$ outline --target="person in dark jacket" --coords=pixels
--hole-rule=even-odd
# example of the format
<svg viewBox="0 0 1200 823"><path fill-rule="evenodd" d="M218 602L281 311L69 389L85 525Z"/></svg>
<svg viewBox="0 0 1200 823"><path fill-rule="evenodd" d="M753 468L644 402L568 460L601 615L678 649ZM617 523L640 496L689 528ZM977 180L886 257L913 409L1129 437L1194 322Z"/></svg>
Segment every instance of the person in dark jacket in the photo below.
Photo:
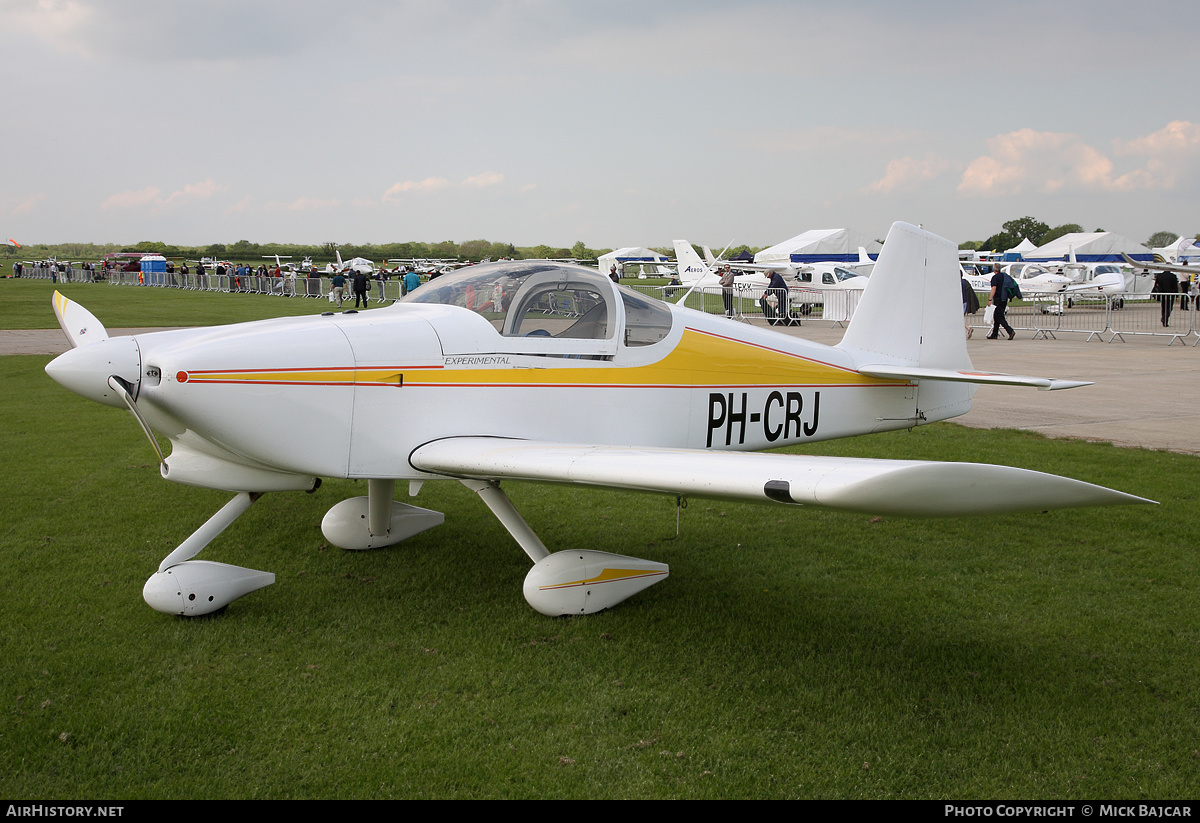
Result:
<svg viewBox="0 0 1200 823"><path fill-rule="evenodd" d="M960 280L962 296L965 329L968 340L973 335L973 328L966 319L967 315L975 313L979 309L980 305L976 293L968 281L967 282L960 272Z"/></svg>
<svg viewBox="0 0 1200 823"><path fill-rule="evenodd" d="M355 309L359 308L361 303L362 308L368 308L368 277L364 272L356 271L353 275L352 280L355 299Z"/></svg>
<svg viewBox="0 0 1200 823"><path fill-rule="evenodd" d="M998 339L999 328L1003 328L1007 333L1009 341L1015 338L1015 333L1005 318L1008 299L1006 282L1008 278L1001 270L1001 266L997 263L993 268L993 275L990 282L991 287L989 301L995 307L994 311L992 332L986 338L991 339Z"/></svg>
<svg viewBox="0 0 1200 823"><path fill-rule="evenodd" d="M1169 327L1169 322L1176 295L1179 291L1179 283L1175 272L1161 271L1155 276L1154 290L1157 294L1161 305L1160 318L1163 327Z"/></svg>

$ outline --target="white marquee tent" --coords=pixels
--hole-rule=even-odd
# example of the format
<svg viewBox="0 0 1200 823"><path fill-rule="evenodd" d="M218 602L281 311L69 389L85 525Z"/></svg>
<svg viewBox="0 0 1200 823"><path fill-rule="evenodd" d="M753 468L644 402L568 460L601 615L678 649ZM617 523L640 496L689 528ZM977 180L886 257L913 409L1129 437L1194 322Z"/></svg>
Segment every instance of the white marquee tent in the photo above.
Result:
<svg viewBox="0 0 1200 823"><path fill-rule="evenodd" d="M857 261L859 247L865 248L870 255L877 255L883 246L867 236L849 229L836 229L810 230L761 251L755 255L755 263L800 263L824 261L848 262Z"/></svg>
<svg viewBox="0 0 1200 823"><path fill-rule="evenodd" d="M664 266L642 266L641 273L665 276L673 273L673 262L665 256L645 247L627 247L618 249L601 256L598 260L598 269L606 275L614 264L628 276L634 276L637 272L635 268L637 264L664 264Z"/></svg>
<svg viewBox="0 0 1200 823"><path fill-rule="evenodd" d="M1031 251L1024 254L1024 260L1041 262L1068 260L1072 250L1078 262L1122 262L1122 253L1127 254L1134 259L1150 261L1152 257L1150 251L1140 243L1112 232L1095 232L1091 233L1069 233Z"/></svg>

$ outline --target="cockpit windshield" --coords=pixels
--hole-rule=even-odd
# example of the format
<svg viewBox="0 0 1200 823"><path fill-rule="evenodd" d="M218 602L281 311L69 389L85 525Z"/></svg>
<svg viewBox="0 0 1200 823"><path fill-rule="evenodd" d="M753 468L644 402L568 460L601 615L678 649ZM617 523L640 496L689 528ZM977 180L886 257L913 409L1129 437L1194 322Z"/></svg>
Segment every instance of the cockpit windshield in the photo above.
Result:
<svg viewBox="0 0 1200 823"><path fill-rule="evenodd" d="M582 267L538 261L516 261L476 266L436 278L404 297L401 302L452 305L472 310L487 319L500 334L509 337L552 337L574 339L603 339L613 336L609 324L615 304L611 286L600 274Z"/></svg>
<svg viewBox="0 0 1200 823"><path fill-rule="evenodd" d="M435 278L406 295L400 302L459 306L473 311L486 319L501 336L512 338L553 338L561 340L612 340L616 338L616 324L623 313L626 329L620 340L627 346L650 345L666 336L671 326L671 312L657 301L622 289L619 297L617 288L598 271L579 266L547 261L506 261L475 266ZM618 310L618 298L624 308L624 312Z"/></svg>

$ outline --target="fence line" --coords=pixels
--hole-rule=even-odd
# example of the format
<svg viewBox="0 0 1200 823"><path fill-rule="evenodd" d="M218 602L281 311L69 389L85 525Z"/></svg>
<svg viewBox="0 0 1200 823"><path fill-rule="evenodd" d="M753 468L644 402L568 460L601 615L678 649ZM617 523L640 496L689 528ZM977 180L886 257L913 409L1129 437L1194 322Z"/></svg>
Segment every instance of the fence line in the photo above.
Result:
<svg viewBox="0 0 1200 823"><path fill-rule="evenodd" d="M1058 334L1085 334L1087 341L1126 342L1126 336L1140 336L1169 338L1168 346L1177 341L1184 342L1193 335L1197 338L1193 346L1200 342L1200 316L1195 299L1189 298L1185 304L1179 298L1188 296L1171 293L1101 295L1097 294L1027 293L1021 301L1010 303L1005 317L1015 330L1033 331L1035 338L1056 339ZM975 328L987 328L981 311L968 323ZM1163 319L1163 296L1169 300L1170 309L1167 321ZM987 297L981 296L981 305Z"/></svg>
<svg viewBox="0 0 1200 823"><path fill-rule="evenodd" d="M1100 294L1026 293L1023 299L1009 304L1006 317L1013 329L1033 332L1035 339L1056 339L1059 334L1084 334L1087 341L1126 342L1127 337L1169 338L1169 345L1194 337L1193 347L1200 346L1200 299L1186 295L1167 294L1170 310L1165 323L1161 293L1105 295ZM21 277L66 282L107 282L112 285L141 285L147 287L323 299L328 298L331 288L328 276L293 276L280 277L189 272L153 272L102 271L66 266L62 272L49 267L25 267ZM843 326L852 318L863 290L818 290L790 287L783 307L761 287L738 285L731 289L728 314L735 319L796 325L819 320ZM648 286L635 283L627 285L636 291L672 303L684 299L685 307L711 314L727 314L724 290L718 286L689 289L685 286ZM389 302L401 298L401 282L397 278L384 281L369 280L368 299L375 302ZM982 310L966 319L972 328L985 328ZM342 301L353 300L353 293L347 290ZM981 305L986 303L986 293L979 293Z"/></svg>

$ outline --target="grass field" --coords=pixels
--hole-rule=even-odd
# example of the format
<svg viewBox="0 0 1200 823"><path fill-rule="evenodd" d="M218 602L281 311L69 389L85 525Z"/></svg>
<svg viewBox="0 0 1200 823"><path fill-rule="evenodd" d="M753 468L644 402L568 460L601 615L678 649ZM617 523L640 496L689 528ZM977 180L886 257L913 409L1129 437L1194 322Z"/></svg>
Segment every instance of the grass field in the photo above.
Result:
<svg viewBox="0 0 1200 823"><path fill-rule="evenodd" d="M141 586L162 558L230 496L164 482L132 417L67 393L41 372L49 357L0 357L5 393L3 435L0 669L0 795L11 798L742 798L1188 798L1200 787L1198 501L1200 462L1194 457L947 425L807 446L811 453L996 462L1063 474L1157 499L1162 505L953 520L907 520L691 499L676 538L674 497L506 483L514 501L551 549L586 548L632 554L670 563L672 577L609 612L580 619L550 620L530 610L520 592L529 561L474 495L453 481L427 483L415 503L447 513L445 525L387 550L349 554L326 545L318 525L329 506L366 488L350 481L328 481L315 493L267 494L200 556L277 573L276 584L236 602L223 615L190 621L159 615L141 602ZM180 293L194 304L154 303L158 316L214 318L209 296ZM112 320L100 294L152 291L89 285L80 300L112 327L146 321ZM232 295L231 299L283 306L318 302ZM4 303L5 326L23 310Z"/></svg>
<svg viewBox="0 0 1200 823"><path fill-rule="evenodd" d="M109 328L189 326L239 322L274 317L321 313L330 309L330 304L322 299L214 292L199 292L176 289L110 285L106 283L73 283L53 284L50 280L23 278L0 278L0 329L22 329L59 328L51 304L51 294L57 289L70 299L84 305Z"/></svg>

